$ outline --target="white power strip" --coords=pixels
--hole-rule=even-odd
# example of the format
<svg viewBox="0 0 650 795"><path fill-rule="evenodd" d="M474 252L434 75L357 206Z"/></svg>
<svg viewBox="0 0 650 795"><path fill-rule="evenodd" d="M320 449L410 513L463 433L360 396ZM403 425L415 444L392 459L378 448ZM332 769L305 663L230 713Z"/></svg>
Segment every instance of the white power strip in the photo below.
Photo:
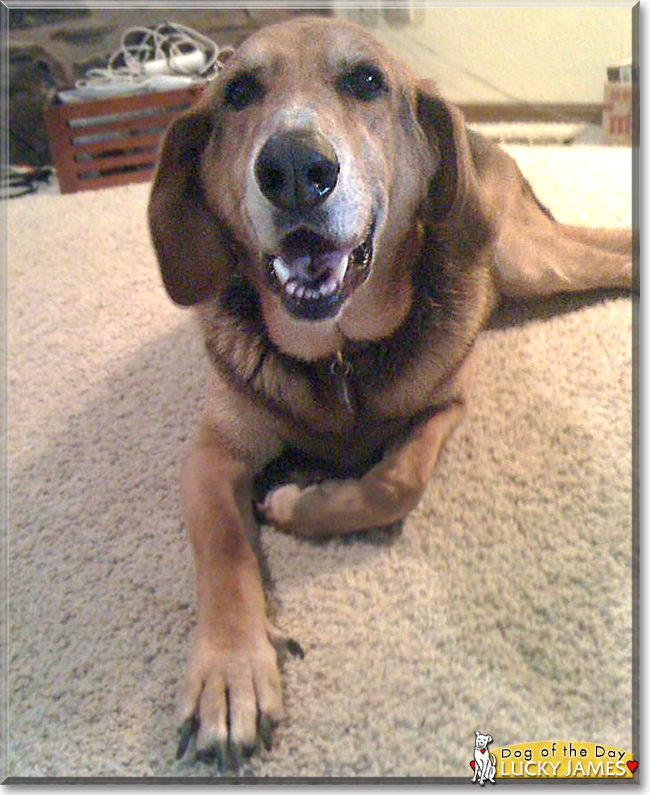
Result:
<svg viewBox="0 0 650 795"><path fill-rule="evenodd" d="M179 55L172 55L167 59L162 59L147 61L142 64L144 74L149 75L172 74L200 74L206 62L205 54L199 50Z"/></svg>

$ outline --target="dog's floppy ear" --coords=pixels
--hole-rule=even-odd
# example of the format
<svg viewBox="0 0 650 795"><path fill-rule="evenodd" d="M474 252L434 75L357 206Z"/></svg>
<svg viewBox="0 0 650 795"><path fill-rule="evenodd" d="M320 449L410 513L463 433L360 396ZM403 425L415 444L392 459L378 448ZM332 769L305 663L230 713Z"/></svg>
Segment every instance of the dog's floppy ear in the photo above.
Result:
<svg viewBox="0 0 650 795"><path fill-rule="evenodd" d="M214 129L215 113L203 107L190 111L173 122L167 132L161 150L148 208L149 224L165 287L174 302L186 306L195 304L207 297L228 267L232 258L228 248L226 231L206 204L199 176L200 156Z"/></svg>
<svg viewBox="0 0 650 795"><path fill-rule="evenodd" d="M429 228L434 228L440 236L447 232L450 236L462 229L464 247L479 248L486 244L494 235L494 225L473 164L469 137L463 115L457 107L438 96L434 83L424 80L418 84L417 99L417 113L419 123L424 132L430 149L434 156L435 170L430 179L423 220Z"/></svg>

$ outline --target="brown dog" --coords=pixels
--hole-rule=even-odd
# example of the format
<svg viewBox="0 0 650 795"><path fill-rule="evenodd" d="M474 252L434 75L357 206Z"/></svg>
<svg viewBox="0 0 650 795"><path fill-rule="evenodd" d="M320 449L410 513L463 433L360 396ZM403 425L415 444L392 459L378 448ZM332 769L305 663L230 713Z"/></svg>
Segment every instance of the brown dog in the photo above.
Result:
<svg viewBox="0 0 650 795"><path fill-rule="evenodd" d="M464 414L472 365L472 345L500 295L529 297L601 287L632 286L632 238L629 230L593 230L559 224L537 200L513 160L495 145L466 129L460 112L440 98L433 84L417 82L405 67L363 30L345 22L304 18L257 32L235 54L195 108L172 124L165 140L149 208L151 229L165 285L174 302L197 307L212 365L204 418L182 473L182 502L196 562L198 628L180 704L181 756L195 731L198 755L240 754L268 736L283 712L275 645L283 638L268 620L258 565L247 535L253 523L252 484L255 474L290 446L336 464L343 476L304 489L290 484L271 492L263 506L268 522L305 535L341 534L392 523L412 511L424 491L442 444Z"/></svg>

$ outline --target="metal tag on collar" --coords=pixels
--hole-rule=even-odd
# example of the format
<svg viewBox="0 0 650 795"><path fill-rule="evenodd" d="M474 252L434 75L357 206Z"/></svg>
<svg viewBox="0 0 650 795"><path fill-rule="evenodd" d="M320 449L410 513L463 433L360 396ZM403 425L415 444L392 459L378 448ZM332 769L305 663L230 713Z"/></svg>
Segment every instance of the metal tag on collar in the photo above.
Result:
<svg viewBox="0 0 650 795"><path fill-rule="evenodd" d="M354 389L351 379L353 372L352 365L344 359L341 351L338 351L333 360L330 366L330 371L333 377L338 401L353 415L356 409L355 406L356 402L354 394Z"/></svg>

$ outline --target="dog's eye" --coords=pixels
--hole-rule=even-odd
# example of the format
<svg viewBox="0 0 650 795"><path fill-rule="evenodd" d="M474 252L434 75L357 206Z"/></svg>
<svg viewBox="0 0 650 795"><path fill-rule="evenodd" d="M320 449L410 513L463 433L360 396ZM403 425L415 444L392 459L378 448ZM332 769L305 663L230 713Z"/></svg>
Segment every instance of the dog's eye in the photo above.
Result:
<svg viewBox="0 0 650 795"><path fill-rule="evenodd" d="M262 97L264 90L263 86L254 74L245 72L236 76L227 84L224 95L224 104L236 110L242 110L256 100Z"/></svg>
<svg viewBox="0 0 650 795"><path fill-rule="evenodd" d="M384 92L388 90L384 76L379 68L371 64L366 64L362 63L355 66L351 69L340 76L338 83L339 90L345 91L361 101L368 101L374 99Z"/></svg>

